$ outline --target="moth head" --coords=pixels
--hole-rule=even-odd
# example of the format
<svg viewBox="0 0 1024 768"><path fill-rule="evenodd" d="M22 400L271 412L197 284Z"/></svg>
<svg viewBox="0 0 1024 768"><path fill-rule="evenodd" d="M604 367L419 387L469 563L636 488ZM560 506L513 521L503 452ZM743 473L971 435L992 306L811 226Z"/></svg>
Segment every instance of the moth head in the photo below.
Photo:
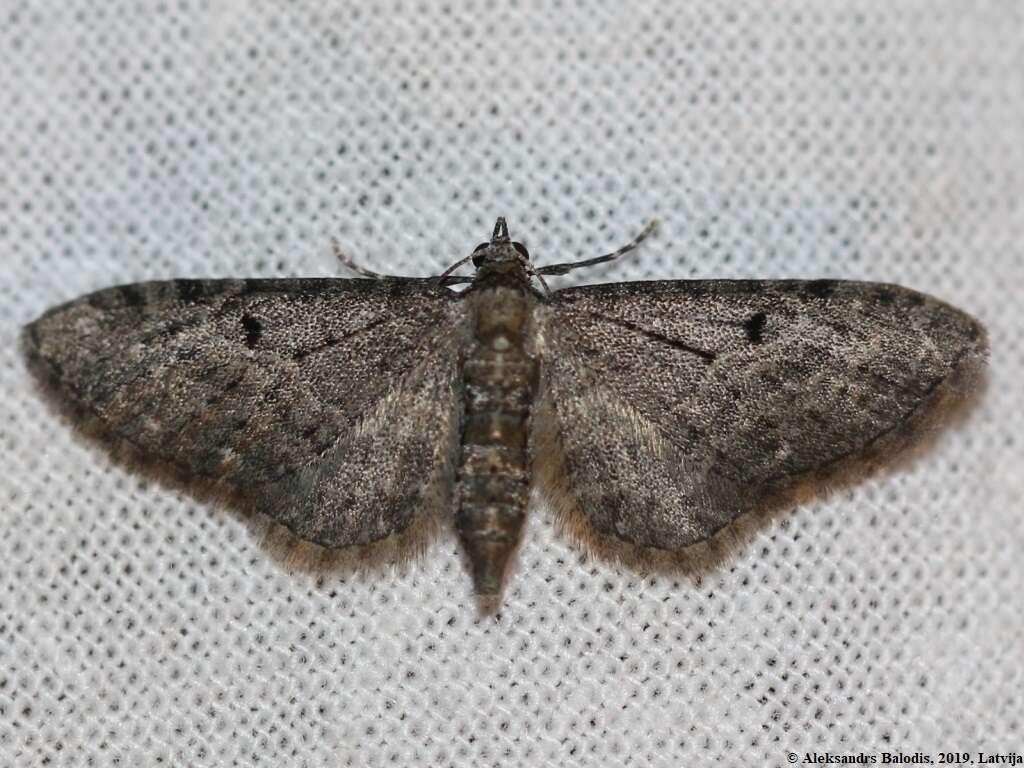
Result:
<svg viewBox="0 0 1024 768"><path fill-rule="evenodd" d="M525 266L530 263L529 253L522 243L511 241L504 217L498 217L491 240L476 247L473 252L472 261L475 267L479 269L485 265L505 265L516 264Z"/></svg>

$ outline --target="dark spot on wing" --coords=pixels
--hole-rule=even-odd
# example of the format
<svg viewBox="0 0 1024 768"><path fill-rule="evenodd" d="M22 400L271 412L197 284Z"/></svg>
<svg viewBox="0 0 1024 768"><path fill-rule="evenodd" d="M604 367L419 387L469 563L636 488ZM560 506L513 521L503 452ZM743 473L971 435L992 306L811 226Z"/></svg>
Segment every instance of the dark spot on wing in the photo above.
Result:
<svg viewBox="0 0 1024 768"><path fill-rule="evenodd" d="M925 301L925 296L915 291L906 291L906 300L908 304L915 307L923 305Z"/></svg>
<svg viewBox="0 0 1024 768"><path fill-rule="evenodd" d="M174 281L175 288L180 299L185 302L192 302L204 295L203 281L199 280L179 279Z"/></svg>
<svg viewBox="0 0 1024 768"><path fill-rule="evenodd" d="M885 306L891 305L895 302L896 298L895 294L891 291L884 287L878 289L875 294L875 299L881 304Z"/></svg>
<svg viewBox="0 0 1024 768"><path fill-rule="evenodd" d="M805 288L806 293L811 296L822 299L828 298L836 291L836 281L824 279L810 281L806 283Z"/></svg>
<svg viewBox="0 0 1024 768"><path fill-rule="evenodd" d="M248 348L253 349L256 347L262 334L262 325L258 319L250 315L246 314L242 316L242 324L246 334L245 343Z"/></svg>
<svg viewBox="0 0 1024 768"><path fill-rule="evenodd" d="M86 303L91 307L101 310L106 311L120 306L123 299L120 289L115 288L113 289L105 289L97 291L85 297ZM60 308L55 308L52 312Z"/></svg>
<svg viewBox="0 0 1024 768"><path fill-rule="evenodd" d="M763 331L767 319L766 314L762 312L758 312L747 319L744 325L748 340L751 344L760 344L763 340Z"/></svg>
<svg viewBox="0 0 1024 768"><path fill-rule="evenodd" d="M136 307L145 304L145 298L143 292L135 285L120 286L119 291L126 307Z"/></svg>
<svg viewBox="0 0 1024 768"><path fill-rule="evenodd" d="M265 289L266 280L258 278L245 278L242 286L239 291L239 295L248 295L261 292Z"/></svg>
<svg viewBox="0 0 1024 768"><path fill-rule="evenodd" d="M805 416L818 425L822 427L828 426L829 421L821 411L815 408L809 408L805 410Z"/></svg>
<svg viewBox="0 0 1024 768"><path fill-rule="evenodd" d="M176 319L170 319L141 334L139 341L145 344L156 341L165 343L198 323L195 320L187 321Z"/></svg>

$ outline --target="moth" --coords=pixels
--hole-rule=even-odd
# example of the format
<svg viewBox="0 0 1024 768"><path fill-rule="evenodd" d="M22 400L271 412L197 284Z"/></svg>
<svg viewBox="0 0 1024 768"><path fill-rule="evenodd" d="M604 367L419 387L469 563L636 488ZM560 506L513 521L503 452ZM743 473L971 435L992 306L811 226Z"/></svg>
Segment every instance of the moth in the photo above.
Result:
<svg viewBox="0 0 1024 768"><path fill-rule="evenodd" d="M375 275L357 279L232 279L147 282L104 289L50 310L24 329L24 346L35 370L90 428L145 462L230 492L302 539L331 549L367 544L400 534L423 516L451 516L469 558L476 593L496 596L520 534L534 478L547 496L582 519L596 534L642 547L678 551L703 540L789 485L874 451L902 433L966 372L982 366L986 352L986 332L974 318L932 297L894 285L845 281L679 280L601 284L550 291L543 278L615 259L632 249L644 235L614 253L588 260L536 267L499 217L490 239L436 278L418 279ZM476 268L472 278L453 274L467 260Z"/></svg>

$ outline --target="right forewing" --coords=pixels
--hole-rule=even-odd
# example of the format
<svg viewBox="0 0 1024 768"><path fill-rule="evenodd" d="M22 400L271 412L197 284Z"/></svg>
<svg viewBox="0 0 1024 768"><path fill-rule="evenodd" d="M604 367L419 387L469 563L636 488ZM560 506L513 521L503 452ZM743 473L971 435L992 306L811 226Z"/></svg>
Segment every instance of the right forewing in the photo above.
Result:
<svg viewBox="0 0 1024 768"><path fill-rule="evenodd" d="M565 483L583 515L598 531L641 545L675 550L707 538L772 492L802 477L826 471L845 458L863 455L913 419L958 372L982 363L985 347L984 329L969 316L935 299L897 286L848 282L673 281L589 286L559 291L537 311L539 346L543 359L542 410L555 420L538 459L561 464Z"/></svg>

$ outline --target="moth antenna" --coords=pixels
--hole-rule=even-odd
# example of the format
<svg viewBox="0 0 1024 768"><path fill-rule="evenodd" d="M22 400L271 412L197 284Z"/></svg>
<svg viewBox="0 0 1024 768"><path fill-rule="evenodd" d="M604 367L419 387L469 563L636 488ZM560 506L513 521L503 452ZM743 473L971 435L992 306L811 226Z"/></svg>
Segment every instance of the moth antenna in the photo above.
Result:
<svg viewBox="0 0 1024 768"><path fill-rule="evenodd" d="M473 282L473 278L466 276L450 275L443 278L438 278L439 283L444 286L448 286L471 283Z"/></svg>
<svg viewBox="0 0 1024 768"><path fill-rule="evenodd" d="M536 277L538 281L543 288L546 294L550 295L551 291L547 283L539 272L530 264L527 269L527 274L532 277Z"/></svg>
<svg viewBox="0 0 1024 768"><path fill-rule="evenodd" d="M607 262L617 259L636 249L658 226L658 219L652 219L634 239L614 252L590 259L544 266L536 270L536 275L563 275L572 270Z"/></svg>
<svg viewBox="0 0 1024 768"><path fill-rule="evenodd" d="M355 263L341 248L337 240L332 239L332 245L335 256L341 263L344 266L357 274L373 279L389 279L391 276L369 270Z"/></svg>
<svg viewBox="0 0 1024 768"><path fill-rule="evenodd" d="M444 281L450 274L473 258L472 252L470 255L462 258L451 265L438 276L439 281Z"/></svg>

